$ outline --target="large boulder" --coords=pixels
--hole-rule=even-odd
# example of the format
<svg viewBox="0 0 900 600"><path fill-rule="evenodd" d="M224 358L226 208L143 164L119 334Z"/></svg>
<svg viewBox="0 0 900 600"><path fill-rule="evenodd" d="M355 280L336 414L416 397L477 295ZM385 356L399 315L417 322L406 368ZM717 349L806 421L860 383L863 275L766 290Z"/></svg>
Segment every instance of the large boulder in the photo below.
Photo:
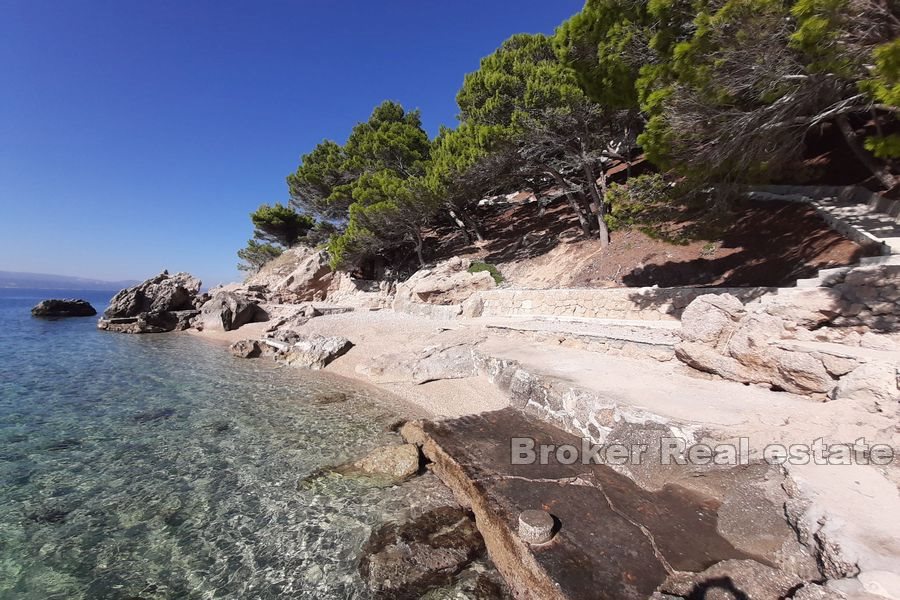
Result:
<svg viewBox="0 0 900 600"><path fill-rule="evenodd" d="M314 335L298 336L300 338L287 349L282 358L288 365L317 370L322 369L333 360L347 352L354 345L344 337Z"/></svg>
<svg viewBox="0 0 900 600"><path fill-rule="evenodd" d="M714 346L718 346L721 340L736 329L738 321L746 314L743 304L734 295L727 294L707 294L699 296L685 308L681 318L683 339L690 342L700 342Z"/></svg>
<svg viewBox="0 0 900 600"><path fill-rule="evenodd" d="M700 296L688 305L682 316L682 342L675 347L676 357L693 368L742 383L767 385L775 389L823 398L834 388L835 381L821 358L806 351L778 346L780 341L794 336L797 324L784 318L784 304L780 301L773 304L765 302L743 307L737 299L728 294ZM826 316L809 306L797 312L805 323L816 323Z"/></svg>
<svg viewBox="0 0 900 600"><path fill-rule="evenodd" d="M194 309L193 302L201 287L201 281L187 273L178 273L172 276L166 271L137 285L120 291L111 300L103 315L106 319L136 317L142 313L190 310Z"/></svg>
<svg viewBox="0 0 900 600"><path fill-rule="evenodd" d="M178 273L172 276L166 270L162 273L137 285L120 291L113 297L98 324L99 329L123 333L158 333L186 329L192 320L198 313L194 305L202 282L188 273Z"/></svg>
<svg viewBox="0 0 900 600"><path fill-rule="evenodd" d="M31 309L31 315L38 317L72 317L93 316L98 313L89 302L81 299L49 299L42 301Z"/></svg>
<svg viewBox="0 0 900 600"><path fill-rule="evenodd" d="M327 254L323 251L317 251L304 258L288 276L274 286L274 291L289 295L295 301L306 301L321 300L325 298L333 277L333 271L330 266Z"/></svg>
<svg viewBox="0 0 900 600"><path fill-rule="evenodd" d="M280 256L266 264L259 272L249 277L242 287L248 289L253 287L266 290L268 300L273 303L292 303L324 300L327 296L335 275L329 264L327 252L304 246L298 246L287 250Z"/></svg>
<svg viewBox="0 0 900 600"><path fill-rule="evenodd" d="M900 402L900 374L897 366L884 362L871 362L859 366L841 379L832 394L835 400L849 400L864 407L872 412L896 411Z"/></svg>
<svg viewBox="0 0 900 600"><path fill-rule="evenodd" d="M217 330L230 331L238 328L248 323L266 321L268 316L255 300L251 299L245 294L227 291L219 291L201 307L200 314L193 324L198 330Z"/></svg>
<svg viewBox="0 0 900 600"><path fill-rule="evenodd" d="M371 356L368 360L357 365L356 371L376 381L391 381L404 380L418 385L439 380L468 378L478 375L472 345L468 342L454 344L442 344L430 346L418 351L386 353Z"/></svg>
<svg viewBox="0 0 900 600"><path fill-rule="evenodd" d="M390 523L375 531L363 548L359 571L375 599L411 600L420 598L431 589L450 583L455 575L484 552L484 543L471 517L460 508L447 506L428 511L416 519L403 523Z"/></svg>
<svg viewBox="0 0 900 600"><path fill-rule="evenodd" d="M890 334L866 332L861 324L848 329L846 319L860 309L854 303L865 297L888 298L886 284L878 278L881 288L874 285L870 271L851 271L840 288L832 287L785 289L744 306L730 294L698 296L685 310L682 316L682 342L676 346L676 357L692 368L743 383L767 385L774 389L810 396L819 399L849 399L871 410L883 410L897 403L897 368L874 355L896 352L896 345ZM895 327L883 315L878 322L880 330L892 331ZM877 352L851 350L857 346ZM845 287L854 282L856 286L852 289Z"/></svg>
<svg viewBox="0 0 900 600"><path fill-rule="evenodd" d="M454 257L436 265L434 268L419 270L406 281L398 285L395 303L395 310L397 303L421 303L439 305L460 305L476 292L495 288L496 284L490 273L483 271L472 273L468 271L472 264L469 259Z"/></svg>

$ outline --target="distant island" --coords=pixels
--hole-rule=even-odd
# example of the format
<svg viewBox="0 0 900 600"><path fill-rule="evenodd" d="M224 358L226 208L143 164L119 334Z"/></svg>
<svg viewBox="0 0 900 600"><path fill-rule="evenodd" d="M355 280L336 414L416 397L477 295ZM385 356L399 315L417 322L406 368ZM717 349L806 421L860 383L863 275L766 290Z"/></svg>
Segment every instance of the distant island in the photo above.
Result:
<svg viewBox="0 0 900 600"><path fill-rule="evenodd" d="M134 285L138 282L134 280L116 281L108 281L50 274L0 271L0 289L20 288L31 289L78 290L117 290Z"/></svg>

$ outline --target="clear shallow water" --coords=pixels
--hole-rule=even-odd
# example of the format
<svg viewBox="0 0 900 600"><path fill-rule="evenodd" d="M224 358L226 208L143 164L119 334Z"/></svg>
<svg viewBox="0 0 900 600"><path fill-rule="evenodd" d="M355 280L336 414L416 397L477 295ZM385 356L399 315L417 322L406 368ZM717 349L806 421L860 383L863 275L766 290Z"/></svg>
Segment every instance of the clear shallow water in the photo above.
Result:
<svg viewBox="0 0 900 600"><path fill-rule="evenodd" d="M385 428L395 416L372 399L370 392L331 377L231 357L223 348L186 335L124 335L97 331L95 318L48 320L31 318L29 309L43 297L83 297L101 311L112 294L0 290L0 598L366 598L356 570L359 550L373 527L449 500L449 493L432 477L422 477L401 486L380 487L371 481L329 475L303 481L322 467L340 464L394 438ZM322 403L321 396L339 390L349 394L346 402Z"/></svg>

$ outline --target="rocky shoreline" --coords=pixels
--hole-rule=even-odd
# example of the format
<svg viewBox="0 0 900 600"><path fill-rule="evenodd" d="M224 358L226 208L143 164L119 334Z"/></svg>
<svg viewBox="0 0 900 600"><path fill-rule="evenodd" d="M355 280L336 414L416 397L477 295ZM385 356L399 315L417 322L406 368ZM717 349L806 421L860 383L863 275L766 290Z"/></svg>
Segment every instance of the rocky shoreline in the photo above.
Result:
<svg viewBox="0 0 900 600"><path fill-rule="evenodd" d="M406 442L343 468L343 472L403 479L423 460L452 490L462 506L474 511L474 523L515 598L581 598L576 589L606 589L615 598L679 597L818 598L900 598L900 531L883 517L900 509L896 463L870 464L872 445L899 448L897 370L899 341L894 299L898 288L898 267L873 264L844 275L834 286L765 295L745 303L726 293L698 295L681 310L680 322L587 322L550 316L483 316L495 283L486 273L471 273L465 259L450 260L398 284L362 282L328 271L320 254L300 250L247 282L199 293L199 283L187 274L162 275L120 293L98 326L125 333L184 330L207 339L228 342L237 358L274 359L285 366L324 370L390 391L427 418L402 431ZM688 456L697 448L746 444L756 453L739 465L663 465L658 455L645 462L605 466L605 471L539 466L526 474L502 468L511 458L508 438L529 428L555 447L585 439L605 447L621 444L659 447L661 440L675 438L685 442L678 456ZM411 570L390 579L423 593L417 582L445 581L479 553L469 545L446 547L422 522L373 533L362 569L377 597L401 597L384 581L396 564L381 562L413 544L423 544L421 557L457 556L448 562L401 560ZM850 445L850 465L771 463L760 452L767 446L816 440ZM735 551L694 561L685 559L679 545L699 525L675 525L693 501L710 508L711 532ZM532 509L544 510L563 525L547 547L523 545L517 534L518 515ZM658 523L627 515L624 502L644 502L639 514L657 511L670 515ZM592 522L598 490L605 491L614 515ZM605 557L600 564L567 560L567 552ZM621 541L609 529L610 519L624 518ZM467 538L465 521L455 512L453 524ZM609 486L631 490L612 502ZM650 543L645 557L638 551L643 537ZM631 584L621 580L628 572L639 579ZM503 427L522 419L516 433Z"/></svg>

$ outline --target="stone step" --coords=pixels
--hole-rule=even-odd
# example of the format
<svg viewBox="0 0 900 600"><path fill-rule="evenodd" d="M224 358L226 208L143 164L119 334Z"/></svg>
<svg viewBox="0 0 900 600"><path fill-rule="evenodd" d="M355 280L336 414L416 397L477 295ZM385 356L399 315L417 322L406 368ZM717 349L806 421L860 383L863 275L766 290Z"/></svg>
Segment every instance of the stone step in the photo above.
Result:
<svg viewBox="0 0 900 600"><path fill-rule="evenodd" d="M820 287L823 281L818 277L813 277L815 278L799 279L796 282L796 288L811 288Z"/></svg>
<svg viewBox="0 0 900 600"><path fill-rule="evenodd" d="M859 264L863 266L884 265L900 265L900 254L890 254L892 255L887 255L864 257L860 259Z"/></svg>

